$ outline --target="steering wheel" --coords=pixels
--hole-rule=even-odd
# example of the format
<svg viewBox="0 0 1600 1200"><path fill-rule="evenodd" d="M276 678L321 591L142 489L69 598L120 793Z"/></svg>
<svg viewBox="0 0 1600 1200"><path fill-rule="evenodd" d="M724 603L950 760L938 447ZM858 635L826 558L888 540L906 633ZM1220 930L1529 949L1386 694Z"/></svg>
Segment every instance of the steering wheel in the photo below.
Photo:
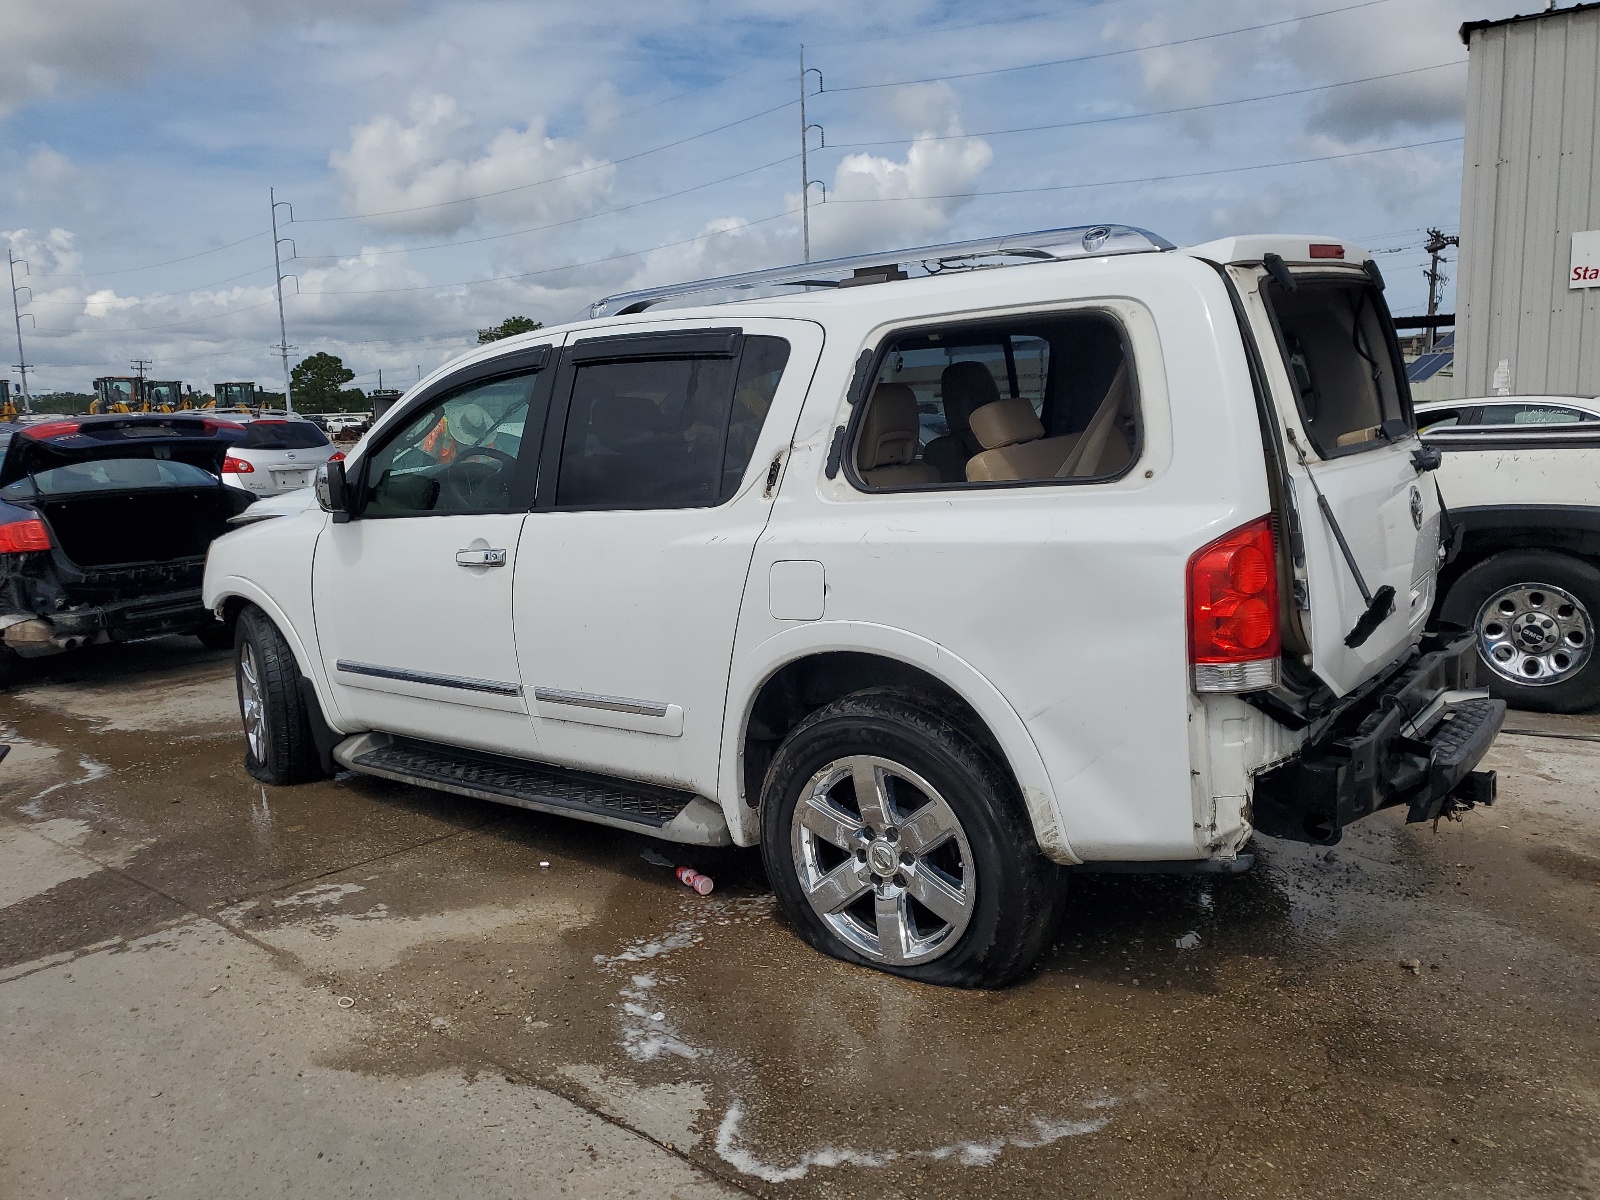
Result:
<svg viewBox="0 0 1600 1200"><path fill-rule="evenodd" d="M514 456L492 447L482 446L474 448L455 459L440 475L443 508L468 510L487 507L503 502L508 489L509 476L516 463ZM497 494L488 494L489 488L495 488ZM492 459L489 463L474 460Z"/></svg>

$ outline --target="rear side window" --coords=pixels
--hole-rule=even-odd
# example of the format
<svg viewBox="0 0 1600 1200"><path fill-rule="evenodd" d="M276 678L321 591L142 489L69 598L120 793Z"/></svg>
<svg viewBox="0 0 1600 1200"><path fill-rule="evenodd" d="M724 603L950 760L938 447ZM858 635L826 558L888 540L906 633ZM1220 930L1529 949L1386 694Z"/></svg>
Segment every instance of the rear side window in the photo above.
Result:
<svg viewBox="0 0 1600 1200"><path fill-rule="evenodd" d="M1408 395L1404 390L1404 366L1379 292L1364 281L1301 279L1293 293L1268 280L1264 291L1279 334L1281 350L1304 426L1318 452L1325 458L1365 450L1409 432Z"/></svg>
<svg viewBox="0 0 1600 1200"><path fill-rule="evenodd" d="M583 363L576 368L563 436L555 500L557 507L651 509L716 506L732 496L741 482L788 359L789 342L777 337L744 337L740 358L704 357Z"/></svg>
<svg viewBox="0 0 1600 1200"><path fill-rule="evenodd" d="M244 424L244 439L238 444L245 449L280 450L309 449L328 445L329 441L325 433L309 420L257 420Z"/></svg>
<svg viewBox="0 0 1600 1200"><path fill-rule="evenodd" d="M215 477L198 467L180 461L142 458L100 460L73 464L40 472L0 489L0 499L27 499L35 497L146 489L212 487L218 482Z"/></svg>
<svg viewBox="0 0 1600 1200"><path fill-rule="evenodd" d="M1095 481L1121 476L1138 456L1139 430L1136 382L1120 324L1104 312L1080 312L918 330L893 337L887 344L853 441L855 474L868 489Z"/></svg>
<svg viewBox="0 0 1600 1200"><path fill-rule="evenodd" d="M1520 403L1516 404L1486 405L1481 409L1480 425L1543 425L1572 423L1595 420L1590 415L1566 406Z"/></svg>

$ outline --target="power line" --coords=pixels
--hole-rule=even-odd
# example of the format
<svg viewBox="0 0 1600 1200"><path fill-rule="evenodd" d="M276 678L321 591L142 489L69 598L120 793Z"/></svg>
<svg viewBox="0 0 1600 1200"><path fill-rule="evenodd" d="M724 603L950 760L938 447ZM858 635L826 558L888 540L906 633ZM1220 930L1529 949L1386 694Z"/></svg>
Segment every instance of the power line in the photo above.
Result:
<svg viewBox="0 0 1600 1200"><path fill-rule="evenodd" d="M157 268L202 257L241 245L267 235L269 231L264 230L250 236L196 253L156 263L140 266L93 272L72 272L38 276L42 278L87 278L130 273Z"/></svg>
<svg viewBox="0 0 1600 1200"><path fill-rule="evenodd" d="M305 293L300 297L378 294L435 290L447 288L476 286L487 283L511 281L624 260L666 249L686 245L731 233L738 232L800 213L797 207L733 227L711 231L692 237L637 250L585 261L531 271L448 283L377 289L357 289Z"/></svg>
<svg viewBox="0 0 1600 1200"><path fill-rule="evenodd" d="M1451 62L1327 84L1253 96L1157 110L1006 129L942 135L919 134L914 137L851 143L837 143L827 148L839 150L902 144L911 141L931 141L954 140L971 137L991 137L1120 122L1201 111L1275 99L1286 98L1392 79L1424 72L1465 65L1467 60L1462 59Z"/></svg>
<svg viewBox="0 0 1600 1200"><path fill-rule="evenodd" d="M1143 177L1018 188L908 196L868 197L829 200L830 204L876 203L936 199L966 199L982 197L1076 190L1098 187L1170 181L1341 160L1392 152L1462 142L1465 138L1458 136L1407 144L1273 162Z"/></svg>
<svg viewBox="0 0 1600 1200"><path fill-rule="evenodd" d="M295 219L294 224L325 223L381 217L435 209L509 194L607 169L712 135L795 105L797 101L791 100L703 131L641 151L552 177L486 193L433 203L358 214L317 218ZM521 151L509 151L504 153L516 153Z"/></svg>
<svg viewBox="0 0 1600 1200"><path fill-rule="evenodd" d="M1321 17L1368 8L1396 0L1361 0L1357 3L1207 34L1132 47L1025 64L904 80L887 81L830 88L835 93L859 91L967 79L1025 70L1080 63L1130 55L1146 51L1199 43L1244 33L1265 30Z"/></svg>
<svg viewBox="0 0 1600 1200"><path fill-rule="evenodd" d="M179 328L219 319L273 304L274 300L270 298L263 301L203 317L172 323L110 329L81 329L40 328L40 332L46 332L67 335L89 333L93 334L138 332L164 329Z"/></svg>
<svg viewBox="0 0 1600 1200"><path fill-rule="evenodd" d="M764 164L714 180L609 209L565 220L498 234L447 242L378 250L364 250L353 254L296 255L294 260L304 262L333 260L374 255L388 255L483 243L566 226L635 209L665 200L672 199L750 175L794 160L798 156L791 154Z"/></svg>
<svg viewBox="0 0 1600 1200"><path fill-rule="evenodd" d="M178 289L179 292L190 294L260 274L269 268L263 266L247 272L209 283ZM68 307L80 307L84 301L78 299L71 300L48 300L35 302L41 306Z"/></svg>

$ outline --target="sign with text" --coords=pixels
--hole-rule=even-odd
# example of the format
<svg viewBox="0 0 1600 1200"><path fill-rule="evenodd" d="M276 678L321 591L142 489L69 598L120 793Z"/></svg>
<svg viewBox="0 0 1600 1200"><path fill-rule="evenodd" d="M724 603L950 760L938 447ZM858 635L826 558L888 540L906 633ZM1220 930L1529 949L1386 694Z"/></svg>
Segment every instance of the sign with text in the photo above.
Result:
<svg viewBox="0 0 1600 1200"><path fill-rule="evenodd" d="M1600 287L1600 231L1575 232L1572 236L1571 267L1569 275L1569 289Z"/></svg>

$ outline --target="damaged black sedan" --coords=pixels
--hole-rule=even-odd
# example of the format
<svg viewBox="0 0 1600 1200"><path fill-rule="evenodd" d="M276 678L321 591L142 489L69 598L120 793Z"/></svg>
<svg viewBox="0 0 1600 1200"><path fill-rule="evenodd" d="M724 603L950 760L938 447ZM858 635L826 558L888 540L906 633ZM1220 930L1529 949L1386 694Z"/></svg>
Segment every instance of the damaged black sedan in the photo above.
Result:
<svg viewBox="0 0 1600 1200"><path fill-rule="evenodd" d="M228 450L241 437L237 425L194 414L128 414L55 420L16 429L0 465L0 682L15 672L19 658L35 658L95 643L133 640L167 634L192 634L213 647L230 643L232 634L201 605L200 586L208 548L252 497L222 484L221 473Z"/></svg>

